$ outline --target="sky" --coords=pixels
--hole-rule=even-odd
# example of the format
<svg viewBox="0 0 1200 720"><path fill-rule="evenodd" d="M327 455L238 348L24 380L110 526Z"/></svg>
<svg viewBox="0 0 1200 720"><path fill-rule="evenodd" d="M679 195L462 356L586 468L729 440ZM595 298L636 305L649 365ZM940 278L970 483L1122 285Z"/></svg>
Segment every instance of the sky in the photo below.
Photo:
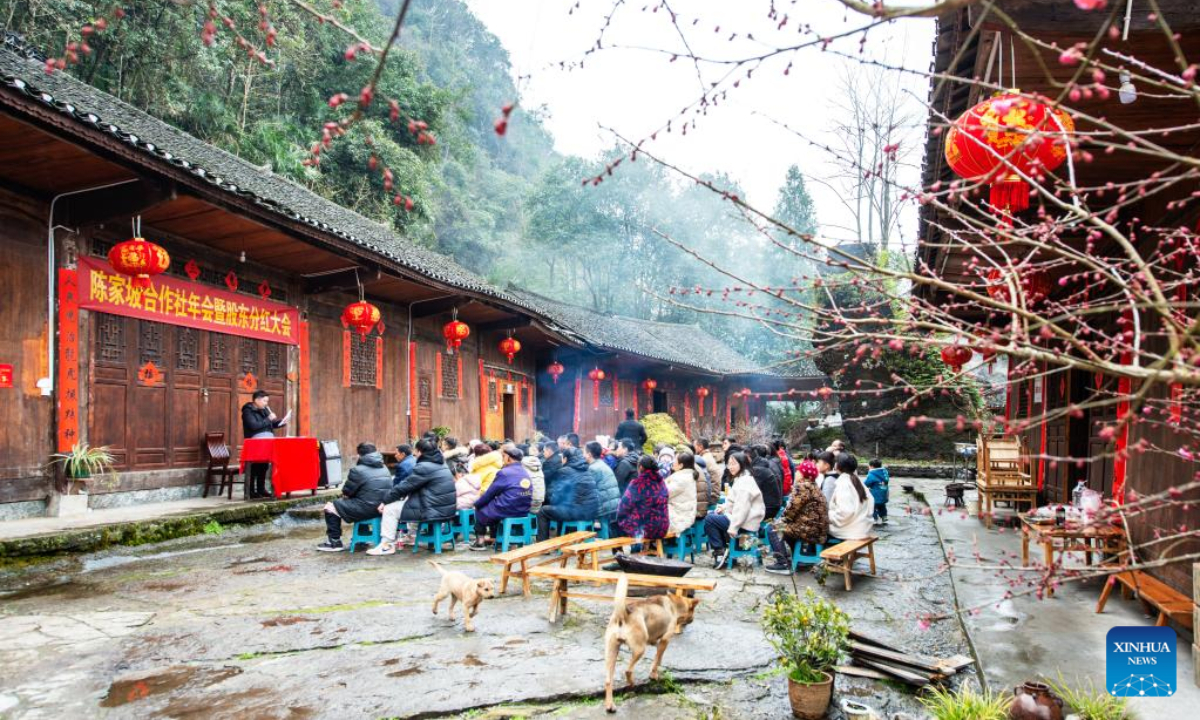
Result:
<svg viewBox="0 0 1200 720"><path fill-rule="evenodd" d="M541 113L560 153L597 158L617 142L612 130L633 141L651 135L701 96L701 84L719 81L729 73L729 66L670 58L684 47L666 11L651 12L660 0L638 0L621 4L604 33L605 50L583 57L594 44L615 0L581 0L572 13L576 0L467 0L468 5L509 51L523 106ZM809 142L829 143L843 97L842 76L862 65L814 47L767 60L747 81L744 68L727 80L744 79L684 137L675 121L672 134L660 132L647 149L693 173L724 171L741 183L750 202L769 212L789 166L796 163L806 175L824 234L834 241L852 238L852 213L843 202L845 191L834 178L838 170L829 155ZM695 54L710 59L738 58L814 39L797 31L804 24L826 37L868 24L870 19L845 10L837 0L776 0L779 16L790 16L782 30L767 16L770 0L675 0L668 5L677 13L679 26ZM930 67L934 21L912 19L872 28L862 56L924 72ZM906 152L911 164L900 181L918 183L926 78L889 71L882 78L910 93L914 120ZM859 57L859 35L831 43L830 49ZM902 218L902 237L910 243L916 232L916 208L909 208ZM583 67L563 71L557 64L584 59Z"/></svg>

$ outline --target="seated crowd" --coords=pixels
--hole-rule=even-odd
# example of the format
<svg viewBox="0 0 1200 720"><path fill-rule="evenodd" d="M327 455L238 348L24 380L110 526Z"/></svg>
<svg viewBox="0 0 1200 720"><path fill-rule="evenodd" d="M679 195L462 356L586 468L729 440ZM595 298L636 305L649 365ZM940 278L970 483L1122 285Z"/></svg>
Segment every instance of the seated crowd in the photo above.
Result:
<svg viewBox="0 0 1200 720"><path fill-rule="evenodd" d="M724 565L740 536L766 536L773 558L766 571L788 575L792 570L791 556L798 543L804 557L816 554L813 546L869 537L873 524L887 524L888 472L874 459L865 482L857 478L858 460L837 441L824 452L812 453L797 463L781 440L742 447L732 435L718 444L703 439L676 447L660 446L645 454L631 410L609 448L568 433L551 442L527 444L476 440L464 447L451 437L426 436L413 445L398 445L393 472L387 471L382 456L371 443L359 444L357 464L351 469L340 498L324 506L328 540L317 547L324 551L343 551L342 525L381 517L380 543L367 554L388 555L412 541L421 522L452 521L464 510L474 511L474 536L470 550L487 551L496 546L502 522L509 518L536 517L536 540L549 539L552 529L566 522L605 523L611 535L653 540L693 533L697 543L706 542L716 568Z"/></svg>

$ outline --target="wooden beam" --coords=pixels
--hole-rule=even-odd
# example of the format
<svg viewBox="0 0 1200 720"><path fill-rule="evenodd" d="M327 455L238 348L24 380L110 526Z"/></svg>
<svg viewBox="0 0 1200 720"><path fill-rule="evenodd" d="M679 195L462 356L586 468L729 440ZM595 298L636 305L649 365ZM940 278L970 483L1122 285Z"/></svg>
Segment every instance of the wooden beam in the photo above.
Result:
<svg viewBox="0 0 1200 720"><path fill-rule="evenodd" d="M62 217L66 224L76 227L95 225L138 215L154 207L173 200L177 197L174 183L158 183L140 179L134 182L63 198L62 203Z"/></svg>
<svg viewBox="0 0 1200 720"><path fill-rule="evenodd" d="M455 307L463 308L477 301L467 297L455 295L450 297L441 298L418 304L414 304L411 310L411 316L414 320L437 315L448 311Z"/></svg>
<svg viewBox="0 0 1200 720"><path fill-rule="evenodd" d="M532 319L528 317L513 317L515 318L479 324L473 329L477 332L484 333L496 330L502 330L513 329L530 326L532 323Z"/></svg>
<svg viewBox="0 0 1200 720"><path fill-rule="evenodd" d="M375 274L364 268L353 267L333 272L303 279L303 292L307 295L316 295L324 293L356 289L360 278L367 276L367 279L373 279Z"/></svg>

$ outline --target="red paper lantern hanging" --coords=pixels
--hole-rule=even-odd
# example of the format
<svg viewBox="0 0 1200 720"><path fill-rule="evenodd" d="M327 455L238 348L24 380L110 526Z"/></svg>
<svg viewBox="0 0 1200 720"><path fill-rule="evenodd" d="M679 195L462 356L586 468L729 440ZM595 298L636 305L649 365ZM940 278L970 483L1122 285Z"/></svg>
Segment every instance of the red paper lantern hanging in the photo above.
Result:
<svg viewBox="0 0 1200 720"><path fill-rule="evenodd" d="M706 387L699 387L696 391L697 396L702 399L708 397L711 391Z"/></svg>
<svg viewBox="0 0 1200 720"><path fill-rule="evenodd" d="M557 381L561 375L565 372L564 366L556 360L551 363L547 369L548 374L552 377L553 383L557 385Z"/></svg>
<svg viewBox="0 0 1200 720"><path fill-rule="evenodd" d="M940 354L943 361L950 369L956 373L961 371L964 365L970 361L974 353L969 347L957 343L943 347Z"/></svg>
<svg viewBox="0 0 1200 720"><path fill-rule="evenodd" d="M643 383L643 387L648 391L654 391L657 387L657 381L651 378L647 378Z"/></svg>
<svg viewBox="0 0 1200 720"><path fill-rule="evenodd" d="M1051 282L1045 271L1027 266L1018 266L1015 270L1018 286L1027 306L1036 305L1049 296L1052 287ZM1005 272L998 268L992 268L987 275L987 291L989 296L1002 303L1011 304L1009 283Z"/></svg>
<svg viewBox="0 0 1200 720"><path fill-rule="evenodd" d="M751 390L747 388L743 388L738 394L747 398L752 394Z"/></svg>
<svg viewBox="0 0 1200 720"><path fill-rule="evenodd" d="M521 350L521 343L516 339L510 335L509 337L503 339L499 344L499 351L506 356L509 364L512 364L515 354Z"/></svg>
<svg viewBox="0 0 1200 720"><path fill-rule="evenodd" d="M170 257L166 250L160 246L141 237L135 237L115 245L108 253L108 259L115 271L123 275L132 276L131 287L139 289L147 289L151 287L151 277L162 273L169 267Z"/></svg>
<svg viewBox="0 0 1200 720"><path fill-rule="evenodd" d="M443 327L443 335L447 343L447 353L452 354L458 350L463 342L470 334L470 329L467 324L458 320L455 312L454 318Z"/></svg>
<svg viewBox="0 0 1200 720"><path fill-rule="evenodd" d="M381 312L377 307L363 300L347 305L342 314L341 318L343 325L359 333L360 337L365 340L366 335L374 328L381 323Z"/></svg>
<svg viewBox="0 0 1200 720"><path fill-rule="evenodd" d="M1074 122L1066 112L1010 92L1004 92L978 103L953 122L946 136L945 157L951 169L967 180L990 184L990 204L997 212L1012 213L1028 210L1030 187L1022 175L1038 180L1040 176L1057 168L1068 157L1064 135L1068 137L1074 133Z"/></svg>
<svg viewBox="0 0 1200 720"><path fill-rule="evenodd" d="M599 410L599 392L600 382L604 380L606 376L605 372L597 367L596 367L591 371L589 371L588 376L593 382L593 398L594 410Z"/></svg>
<svg viewBox="0 0 1200 720"><path fill-rule="evenodd" d="M826 386L823 386L815 392L823 400L828 400L834 393L833 389Z"/></svg>

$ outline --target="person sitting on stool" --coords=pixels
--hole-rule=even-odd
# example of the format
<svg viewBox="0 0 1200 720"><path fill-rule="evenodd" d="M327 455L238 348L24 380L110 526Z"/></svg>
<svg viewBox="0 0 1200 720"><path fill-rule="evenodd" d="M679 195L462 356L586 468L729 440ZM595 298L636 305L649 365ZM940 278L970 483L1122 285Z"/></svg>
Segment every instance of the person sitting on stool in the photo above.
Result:
<svg viewBox="0 0 1200 720"><path fill-rule="evenodd" d="M244 437L248 439L270 438L274 437L274 430L287 424L285 420L279 420L269 407L269 394L262 390L257 390L253 393L251 402L246 403L241 409L241 415ZM265 488L266 477L269 463L251 463L249 467L249 476L245 485L248 498L260 498L269 496Z"/></svg>

